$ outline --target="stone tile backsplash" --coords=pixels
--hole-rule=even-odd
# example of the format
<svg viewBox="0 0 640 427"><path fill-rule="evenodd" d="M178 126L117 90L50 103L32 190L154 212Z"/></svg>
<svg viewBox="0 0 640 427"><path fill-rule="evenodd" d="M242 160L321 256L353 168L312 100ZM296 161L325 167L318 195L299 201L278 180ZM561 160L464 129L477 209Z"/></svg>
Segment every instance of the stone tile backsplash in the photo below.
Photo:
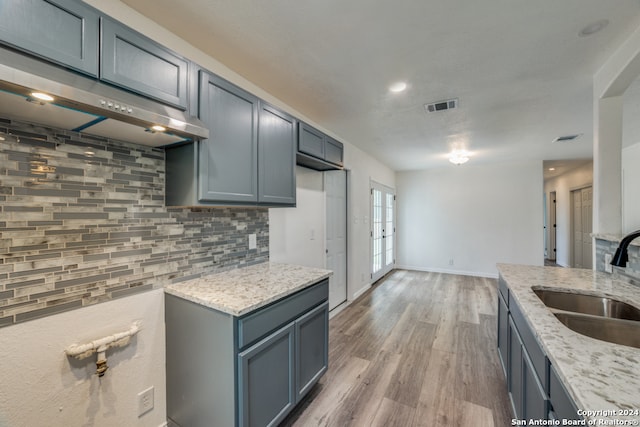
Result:
<svg viewBox="0 0 640 427"><path fill-rule="evenodd" d="M640 246L633 244L628 247L628 253L629 261L626 268L613 267L613 274L622 280L640 286ZM596 265L595 267L597 271L605 271L604 258L606 254L614 255L619 244L619 241L612 241L600 238L596 238Z"/></svg>
<svg viewBox="0 0 640 427"><path fill-rule="evenodd" d="M164 150L22 123L0 118L0 327L141 292L214 272L269 261L268 208L169 208L164 205L165 169ZM247 234L257 233L257 249L249 250Z"/></svg>

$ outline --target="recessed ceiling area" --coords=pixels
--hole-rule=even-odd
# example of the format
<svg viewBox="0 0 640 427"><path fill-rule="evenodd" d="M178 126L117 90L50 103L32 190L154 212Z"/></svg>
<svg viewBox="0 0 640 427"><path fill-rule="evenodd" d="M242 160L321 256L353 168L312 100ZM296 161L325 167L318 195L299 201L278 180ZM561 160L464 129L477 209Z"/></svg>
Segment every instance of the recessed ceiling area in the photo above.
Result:
<svg viewBox="0 0 640 427"><path fill-rule="evenodd" d="M523 0L450 1L438 0L404 0L397 2L372 2L368 0L302 2L297 0L256 1L252 0L122 0L301 113L343 141L356 145L397 171L452 166L445 156L455 148L474 152L471 165L525 159L553 160L592 157L593 125L592 81L594 73L624 40L640 25L640 0L544 0L535 2ZM425 103L454 98L459 100L458 108L441 113L425 114ZM583 134L574 144L553 144L555 137L573 134ZM392 83L406 82L406 90L395 93L388 91ZM607 20L608 24L592 34L590 25Z"/></svg>

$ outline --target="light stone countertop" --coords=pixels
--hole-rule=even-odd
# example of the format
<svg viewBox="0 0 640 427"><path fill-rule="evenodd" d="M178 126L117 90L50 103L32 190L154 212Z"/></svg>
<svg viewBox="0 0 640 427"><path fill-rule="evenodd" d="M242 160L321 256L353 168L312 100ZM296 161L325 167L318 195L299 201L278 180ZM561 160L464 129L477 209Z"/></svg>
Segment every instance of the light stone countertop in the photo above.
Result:
<svg viewBox="0 0 640 427"><path fill-rule="evenodd" d="M295 265L268 262L210 275L166 286L165 292L219 311L236 316L241 316L305 288L332 275L332 271Z"/></svg>
<svg viewBox="0 0 640 427"><path fill-rule="evenodd" d="M612 279L611 275L584 269L498 264L500 274L507 284L510 292L522 310L537 339L578 408L584 410L613 410L628 409L640 411L640 349L601 341L577 333L564 326L533 292L531 287L552 288L560 288L571 291L612 297L640 308L640 287ZM591 420L640 420L640 416L586 417Z"/></svg>

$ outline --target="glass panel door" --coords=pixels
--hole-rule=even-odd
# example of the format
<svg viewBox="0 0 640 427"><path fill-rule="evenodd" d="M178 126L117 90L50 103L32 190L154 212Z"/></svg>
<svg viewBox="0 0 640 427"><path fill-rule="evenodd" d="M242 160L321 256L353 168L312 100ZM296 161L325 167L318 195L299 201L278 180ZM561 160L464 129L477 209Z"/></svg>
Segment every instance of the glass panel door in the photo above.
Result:
<svg viewBox="0 0 640 427"><path fill-rule="evenodd" d="M395 260L395 247L394 243L395 235L395 197L394 190L374 182L371 185L371 278L374 282L392 270Z"/></svg>

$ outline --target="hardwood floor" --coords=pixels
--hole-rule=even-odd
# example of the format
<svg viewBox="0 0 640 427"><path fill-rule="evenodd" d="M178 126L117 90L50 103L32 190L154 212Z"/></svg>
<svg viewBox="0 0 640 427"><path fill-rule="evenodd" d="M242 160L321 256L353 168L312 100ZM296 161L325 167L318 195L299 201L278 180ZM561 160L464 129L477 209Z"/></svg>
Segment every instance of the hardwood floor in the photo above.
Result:
<svg viewBox="0 0 640 427"><path fill-rule="evenodd" d="M457 426L495 427L511 425L511 415L504 377L497 354L496 331L497 281L493 279L398 270L377 284L357 301L330 320L329 370L301 404L281 425L292 427L331 426L397 426L408 427Z"/></svg>

